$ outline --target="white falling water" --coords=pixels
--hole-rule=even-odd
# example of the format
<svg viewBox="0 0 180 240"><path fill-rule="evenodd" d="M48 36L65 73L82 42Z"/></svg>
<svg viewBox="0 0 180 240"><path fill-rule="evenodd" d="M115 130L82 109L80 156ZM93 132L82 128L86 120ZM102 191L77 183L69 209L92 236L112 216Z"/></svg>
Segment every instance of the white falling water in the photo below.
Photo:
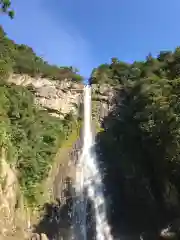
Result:
<svg viewBox="0 0 180 240"><path fill-rule="evenodd" d="M94 154L93 155L91 151L93 144L92 132L91 127L91 86L85 86L84 89L84 143L82 153L77 165L75 184L75 190L77 199L74 205L74 234L73 239L78 240L87 240L87 218L86 220L87 212L87 198L91 199L93 203L94 207L96 227L95 240L111 240L113 239L111 235L109 226L107 222L106 213L105 200L103 194L103 187L101 177Z"/></svg>

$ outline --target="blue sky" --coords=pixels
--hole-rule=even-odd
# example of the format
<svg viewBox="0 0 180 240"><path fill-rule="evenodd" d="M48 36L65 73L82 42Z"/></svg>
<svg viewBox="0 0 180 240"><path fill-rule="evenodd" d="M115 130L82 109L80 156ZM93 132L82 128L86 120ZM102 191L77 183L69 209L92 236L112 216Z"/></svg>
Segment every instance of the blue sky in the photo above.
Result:
<svg viewBox="0 0 180 240"><path fill-rule="evenodd" d="M92 69L100 64L109 62L112 57L117 57L121 60L130 62L136 60L142 60L150 51L154 56L161 50L169 50L173 49L180 44L180 20L179 16L180 8L180 0L89 0L33 0L29 1L15 0L11 0L16 13L15 20L10 20L5 16L0 16L0 24L2 24L9 37L19 43L23 43L32 47L38 55L42 56L51 63L63 66L71 65L77 67L84 76L88 77Z"/></svg>

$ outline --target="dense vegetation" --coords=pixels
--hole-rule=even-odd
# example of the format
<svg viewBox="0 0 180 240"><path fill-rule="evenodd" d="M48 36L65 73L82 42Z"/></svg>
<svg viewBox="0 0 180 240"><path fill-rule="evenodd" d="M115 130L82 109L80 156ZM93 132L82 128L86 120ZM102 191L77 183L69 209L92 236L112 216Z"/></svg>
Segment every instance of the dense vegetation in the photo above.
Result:
<svg viewBox="0 0 180 240"><path fill-rule="evenodd" d="M99 157L106 167L107 174L105 178L107 188L112 195L113 204L116 208L112 215L112 222L119 228L119 221L131 223L136 228L138 224L143 229L145 225L151 228L156 228L161 220L165 220L167 216L180 216L179 208L180 202L180 111L180 47L173 52L169 51L163 51L155 58L149 54L145 61L130 64L120 61L116 58L112 58L111 64L104 64L93 70L92 75L92 82L100 84L106 83L120 87L115 97L116 102L113 110L103 121L104 131L97 136L97 151L100 151ZM71 67L63 67L51 66L41 58L36 56L32 49L25 45L18 45L8 38L0 26L0 145L7 149L8 160L12 167L18 170L18 176L23 192L30 203L34 202L38 185L47 175L55 153L71 130L71 121L67 119L63 121L49 116L47 112L41 110L34 106L32 92L19 86L8 85L5 81L12 72L29 74L34 77L45 77L55 80L72 79L76 81L82 80L81 76L76 73L77 71ZM9 1L0 0L0 6L3 12L8 13L12 18L13 14L9 9L10 5Z"/></svg>
<svg viewBox="0 0 180 240"><path fill-rule="evenodd" d="M63 120L50 116L47 112L39 109L34 105L34 101L32 93L27 89L20 86L13 85L9 85L1 81L0 86L0 146L7 149L7 159L14 169L18 170L18 175L21 187L25 196L31 204L34 202L38 189L36 189L39 183L41 183L47 176L55 155L65 139L72 130L71 121L67 119Z"/></svg>
<svg viewBox="0 0 180 240"><path fill-rule="evenodd" d="M38 187L47 176L55 155L64 141L72 131L73 120L71 114L66 116L67 117L63 120L50 116L47 111L40 109L34 105L33 87L26 88L10 84L7 83L7 79L11 73L27 74L36 77L46 77L53 80L62 80L66 78L74 80L81 80L81 76L75 73L72 67L66 67L60 68L56 66L52 66L39 57L36 56L32 49L24 45L18 45L8 38L0 26L0 147L6 149L7 159L11 165L17 172L21 188L29 204L36 202L39 189Z"/></svg>
<svg viewBox="0 0 180 240"><path fill-rule="evenodd" d="M0 79L7 78L12 72L22 74L27 74L33 77L43 77L48 78L54 80L64 80L65 78L70 79L72 79L72 81L81 81L82 77L78 74L77 75L77 70L72 67L58 67L54 65L50 65L40 57L39 57L34 53L33 49L25 45L21 44L20 45L15 43L7 37L2 27L0 25Z"/></svg>
<svg viewBox="0 0 180 240"><path fill-rule="evenodd" d="M120 61L116 58L112 58L110 64L102 64L96 69L92 70L92 81L95 83L107 83L115 85L118 84L124 84L128 81L136 81L142 79L152 79L150 80L167 79L172 80L180 77L180 47L177 47L174 52L168 51L161 51L159 55L155 58L150 54L147 56L146 61L139 62L135 62L131 64Z"/></svg>
<svg viewBox="0 0 180 240"><path fill-rule="evenodd" d="M113 195L114 206L118 206L113 213L113 220L115 218L118 226L120 219L134 219L133 225L136 226L139 220L142 224L146 224L150 227L154 226L161 218L165 220L167 216L175 214L179 215L180 197L180 113L180 48L176 48L174 52L168 51L162 52L155 58L149 55L145 62L135 62L132 64L121 62L117 59L113 58L111 64L102 65L93 71L92 80L97 83L101 84L105 82L120 87L115 97L116 101L113 111L109 115L104 121L104 131L99 134L98 139L102 153L101 157L107 168L107 175L106 179L109 186L109 190Z"/></svg>

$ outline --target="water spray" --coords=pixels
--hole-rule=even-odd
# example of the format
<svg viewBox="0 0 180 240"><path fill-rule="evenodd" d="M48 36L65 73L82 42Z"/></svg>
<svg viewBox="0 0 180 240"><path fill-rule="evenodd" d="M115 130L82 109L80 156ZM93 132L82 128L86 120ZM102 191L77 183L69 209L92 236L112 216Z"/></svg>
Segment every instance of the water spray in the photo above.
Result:
<svg viewBox="0 0 180 240"><path fill-rule="evenodd" d="M106 212L105 201L103 193L103 186L101 176L98 165L96 160L95 153L92 154L91 150L93 146L92 130L91 128L92 124L91 103L91 84L89 78L84 81L84 135L84 140L82 152L77 164L75 184L76 200L74 204L74 235L73 239L78 240L87 240L87 218L86 220L87 212L87 197L93 202L95 212L96 236L95 240L111 240L113 239L110 232L110 228L107 222Z"/></svg>

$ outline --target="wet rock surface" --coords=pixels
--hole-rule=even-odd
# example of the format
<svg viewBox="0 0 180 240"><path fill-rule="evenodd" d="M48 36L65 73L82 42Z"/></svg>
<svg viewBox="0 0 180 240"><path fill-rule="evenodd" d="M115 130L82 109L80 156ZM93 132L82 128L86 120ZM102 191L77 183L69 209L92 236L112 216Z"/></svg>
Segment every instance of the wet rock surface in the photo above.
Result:
<svg viewBox="0 0 180 240"><path fill-rule="evenodd" d="M66 178L66 188L63 193L64 195L62 199L60 198L56 200L56 201L52 203L48 203L44 205L44 213L38 225L34 227L34 232L41 234L42 233L46 234L49 240L58 240L63 239L65 240L70 238L71 234L71 223L72 203L72 197L73 199L71 192L72 191L71 187L72 187L70 178Z"/></svg>
<svg viewBox="0 0 180 240"><path fill-rule="evenodd" d="M40 222L34 227L34 232L39 234L43 233L47 236L49 240L69 240L72 235L72 224L73 202L75 197L73 185L73 180L75 176L75 169L78 158L82 148L82 140L81 135L78 140L74 143L72 148L66 152L63 157L64 159L61 164L59 164L56 176L54 177L53 186L53 195L54 201L51 203L46 203L44 206L44 213L41 218Z"/></svg>

